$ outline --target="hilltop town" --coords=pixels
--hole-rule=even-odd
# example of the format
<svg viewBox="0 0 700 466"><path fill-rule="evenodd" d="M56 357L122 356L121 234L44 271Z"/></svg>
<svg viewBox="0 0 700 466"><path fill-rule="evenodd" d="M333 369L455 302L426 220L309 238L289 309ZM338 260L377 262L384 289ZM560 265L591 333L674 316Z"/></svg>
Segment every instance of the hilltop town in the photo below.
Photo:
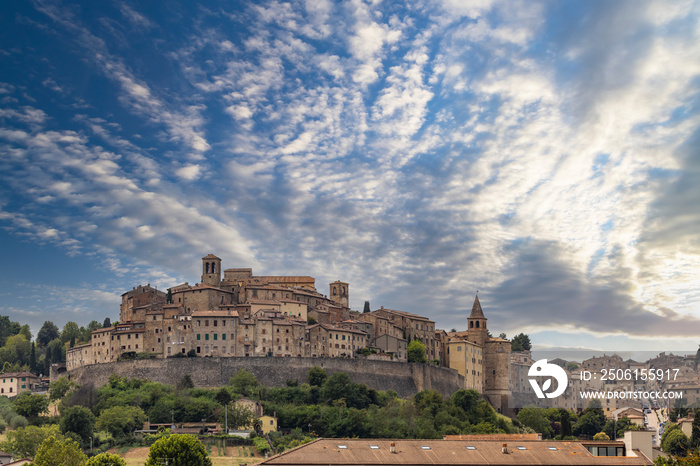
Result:
<svg viewBox="0 0 700 466"><path fill-rule="evenodd" d="M148 285L140 285L122 294L119 322L115 325L93 331L90 342L67 350L66 363L68 371L84 366L112 362L125 358L220 357L263 357L366 358L407 363L408 359L408 344L417 339L425 346L425 359L437 365L454 369L465 379L464 388L473 389L486 396L497 409L506 407L509 393L509 372L510 344L508 340L489 336L487 321L477 296L467 319L465 331L449 332L436 328L435 322L424 316L383 307L369 312L352 311L349 306L349 284L338 280L329 284L329 296L317 291L313 276L256 276L250 268L222 269L220 257L210 254L202 258L201 282L193 285L186 283L170 288L167 293Z"/></svg>
<svg viewBox="0 0 700 466"><path fill-rule="evenodd" d="M527 374L534 362L529 351L512 352L510 340L491 336L479 298L475 297L470 314L466 317L465 330L448 332L438 328L429 317L383 307L363 312L354 311L349 308L350 285L339 280L329 284L329 295L324 295L316 289L315 279L310 276L256 276L250 268L222 269L220 257L210 254L202 258L201 282L192 285L186 283L172 287L166 293L147 284L137 286L122 294L119 323L93 331L89 342L66 350L67 371L127 359L157 359L187 357L241 358L330 358L378 360L409 363L408 348L411 341L419 340L425 348L426 362L454 370L463 378L462 388L475 390L500 412L528 405L581 411L589 400L581 397L581 391L631 392L654 389L684 391L688 405L695 402L700 394L694 358L661 354L655 359L644 362L625 360L616 355L590 358L579 363L569 364L563 360L553 360L566 371L569 383L563 395L555 398L536 398ZM672 379L650 380L602 380L600 370L644 370L680 367L680 373ZM603 409L609 417L622 406L644 407L648 401L626 398L603 398ZM581 376L581 370L596 374L587 381Z"/></svg>

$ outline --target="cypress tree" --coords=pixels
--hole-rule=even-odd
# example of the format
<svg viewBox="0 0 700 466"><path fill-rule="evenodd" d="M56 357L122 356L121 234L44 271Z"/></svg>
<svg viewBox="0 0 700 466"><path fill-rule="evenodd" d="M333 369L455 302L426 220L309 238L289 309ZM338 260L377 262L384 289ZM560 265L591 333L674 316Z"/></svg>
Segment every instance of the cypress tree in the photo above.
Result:
<svg viewBox="0 0 700 466"><path fill-rule="evenodd" d="M35 373L37 372L37 368L36 353L35 344L36 343L32 342L31 350L30 354L29 367L30 372Z"/></svg>

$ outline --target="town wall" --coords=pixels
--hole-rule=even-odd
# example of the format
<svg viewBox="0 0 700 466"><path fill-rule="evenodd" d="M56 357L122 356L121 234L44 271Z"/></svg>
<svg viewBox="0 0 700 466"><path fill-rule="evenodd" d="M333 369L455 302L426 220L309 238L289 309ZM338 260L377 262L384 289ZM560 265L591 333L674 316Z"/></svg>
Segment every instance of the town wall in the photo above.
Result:
<svg viewBox="0 0 700 466"><path fill-rule="evenodd" d="M435 389L444 396L448 396L465 386L464 378L452 369L426 364L331 358L308 358L300 357L290 358L274 357L262 358L228 357L222 358L209 357L205 358L179 358L123 361L83 366L68 372L69 377L80 384L92 383L99 387L107 383L112 373L125 377L146 379L166 384L175 384L185 375L190 375L196 387L216 387L227 385L231 376L241 369L252 371L263 385L274 387L286 386L286 380L298 380L300 384L306 382L308 371L315 366L323 368L328 375L338 372L347 372L355 383L361 383L378 390L394 390L402 397L410 396L422 390Z"/></svg>

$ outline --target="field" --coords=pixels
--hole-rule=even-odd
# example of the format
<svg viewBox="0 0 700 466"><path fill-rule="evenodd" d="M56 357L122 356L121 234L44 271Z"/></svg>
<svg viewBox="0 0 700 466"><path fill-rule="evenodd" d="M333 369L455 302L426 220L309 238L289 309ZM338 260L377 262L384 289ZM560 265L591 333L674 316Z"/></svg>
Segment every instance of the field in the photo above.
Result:
<svg viewBox="0 0 700 466"><path fill-rule="evenodd" d="M244 464L251 465L255 464L263 460L262 456L252 454L252 447L247 446L227 447L225 452L214 445L208 452L212 460L213 466L236 465ZM118 449L109 450L110 453L116 453L123 457L126 461L128 466L143 466L148 456L148 447L131 448L124 452Z"/></svg>

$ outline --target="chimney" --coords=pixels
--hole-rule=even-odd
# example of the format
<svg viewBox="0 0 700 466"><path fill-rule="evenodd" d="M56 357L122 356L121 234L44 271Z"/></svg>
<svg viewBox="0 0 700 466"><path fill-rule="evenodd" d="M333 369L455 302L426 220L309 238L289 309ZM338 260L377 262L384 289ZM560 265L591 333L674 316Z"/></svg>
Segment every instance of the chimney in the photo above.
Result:
<svg viewBox="0 0 700 466"><path fill-rule="evenodd" d="M504 454L508 454L508 452L507 443L503 443L502 446L502 453Z"/></svg>
<svg viewBox="0 0 700 466"><path fill-rule="evenodd" d="M396 453L395 442L391 442L390 445L390 453Z"/></svg>

